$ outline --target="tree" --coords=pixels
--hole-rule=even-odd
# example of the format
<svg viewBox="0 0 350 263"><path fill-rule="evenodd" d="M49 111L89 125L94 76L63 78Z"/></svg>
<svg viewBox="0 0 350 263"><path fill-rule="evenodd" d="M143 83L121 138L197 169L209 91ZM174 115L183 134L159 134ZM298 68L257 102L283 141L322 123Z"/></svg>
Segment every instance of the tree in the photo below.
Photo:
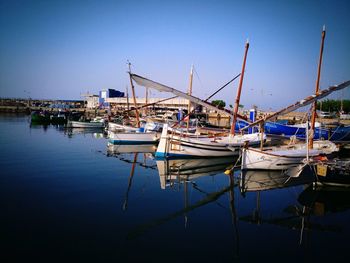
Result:
<svg viewBox="0 0 350 263"><path fill-rule="evenodd" d="M226 103L222 100L214 100L210 103L213 105L219 108L220 109L224 108L226 105Z"/></svg>
<svg viewBox="0 0 350 263"><path fill-rule="evenodd" d="M340 111L341 107L341 101L339 100L335 100L325 99L327 100L319 101L317 103L317 108L318 110L334 112ZM343 110L346 112L350 112L350 100L343 100Z"/></svg>

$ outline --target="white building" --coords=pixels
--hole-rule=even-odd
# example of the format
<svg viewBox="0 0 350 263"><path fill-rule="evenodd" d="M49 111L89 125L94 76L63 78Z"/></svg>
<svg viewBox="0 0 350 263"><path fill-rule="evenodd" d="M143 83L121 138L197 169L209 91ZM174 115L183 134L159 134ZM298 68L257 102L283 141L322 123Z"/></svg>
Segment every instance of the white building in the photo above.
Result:
<svg viewBox="0 0 350 263"><path fill-rule="evenodd" d="M160 108L177 110L180 109L187 110L188 105L188 101L187 99L179 98L175 98L167 100L164 99L166 98L148 98L147 100L147 104L149 104L157 102L162 100L166 100L155 104L155 107ZM128 101L129 103L129 109L134 108L134 103L133 98L126 99L128 98L124 97L120 97L116 98L106 98L106 102L110 103L112 109L127 109L128 107ZM136 102L138 108L146 104L146 99L144 98L136 98ZM152 105L148 106L152 108Z"/></svg>
<svg viewBox="0 0 350 263"><path fill-rule="evenodd" d="M81 94L81 95L84 99L85 105L86 103L86 108L89 109L94 109L99 107L99 96L97 95L86 93L88 94Z"/></svg>

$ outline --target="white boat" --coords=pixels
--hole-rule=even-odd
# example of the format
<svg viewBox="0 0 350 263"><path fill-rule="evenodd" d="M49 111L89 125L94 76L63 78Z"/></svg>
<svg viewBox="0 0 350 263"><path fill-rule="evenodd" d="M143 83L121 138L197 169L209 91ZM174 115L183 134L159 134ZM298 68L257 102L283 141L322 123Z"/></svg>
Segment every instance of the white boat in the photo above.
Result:
<svg viewBox="0 0 350 263"><path fill-rule="evenodd" d="M305 149L295 150L262 150L250 148L242 149L242 159L241 168L242 170L251 169L276 170L283 170L288 169L292 167L296 167L302 164L307 154ZM309 151L310 156L317 156L321 153L316 150Z"/></svg>
<svg viewBox="0 0 350 263"><path fill-rule="evenodd" d="M176 134L168 134L168 125L164 124L156 155L157 158L176 157L188 157L192 156L213 157L232 156L239 155L240 149L246 143L251 146L256 146L260 145L261 139L261 133L248 134L231 136L223 136L219 137L213 136L204 136L206 135L199 136L195 135L189 136L183 136ZM267 136L263 135L263 140L265 140Z"/></svg>
<svg viewBox="0 0 350 263"><path fill-rule="evenodd" d="M304 164L304 160L308 157L315 157L321 155L328 155L339 150L337 146L333 143L329 141L316 141L313 143L314 147L313 149L308 149L306 144L300 144L267 148L262 149L250 148L242 148L242 154L241 169L244 170L252 169L273 170L284 170L299 166Z"/></svg>
<svg viewBox="0 0 350 263"><path fill-rule="evenodd" d="M340 119L343 120L350 120L350 114L340 113Z"/></svg>
<svg viewBox="0 0 350 263"><path fill-rule="evenodd" d="M105 126L105 122L102 120L94 120L90 121L68 121L66 127L71 128L104 128Z"/></svg>
<svg viewBox="0 0 350 263"><path fill-rule="evenodd" d="M305 136L307 141L306 145L298 145L291 146L292 148L281 147L272 149L263 149L263 150L247 148L242 150L242 162L241 169L264 169L279 170L288 169L292 167L296 167L304 162L302 161L308 156L313 157L322 154L329 154L338 150L335 144L329 141L311 141L313 145L312 150L308 150L308 136ZM283 109L250 124L242 129L243 130L253 126L255 126L268 120L276 117L279 115L286 114L299 108L304 107L314 102L319 99L323 98L335 91L343 89L350 85L350 81L346 81L338 85L329 87L328 89L320 91L319 94L315 94L297 102ZM307 130L305 134L310 134Z"/></svg>
<svg viewBox="0 0 350 263"><path fill-rule="evenodd" d="M156 149L156 146L153 144L146 144L134 145L120 144L116 145L111 143L108 143L107 146L107 154L108 156L112 156L125 153L155 153Z"/></svg>
<svg viewBox="0 0 350 263"><path fill-rule="evenodd" d="M140 131L140 128L130 126L117 123L111 122L109 122L108 125L108 131L115 132L121 132L125 131L132 132L130 131L135 132Z"/></svg>
<svg viewBox="0 0 350 263"><path fill-rule="evenodd" d="M114 144L133 144L137 145L146 144L154 144L158 143L160 136L160 134L156 132L138 132L120 133L108 132L109 143Z"/></svg>

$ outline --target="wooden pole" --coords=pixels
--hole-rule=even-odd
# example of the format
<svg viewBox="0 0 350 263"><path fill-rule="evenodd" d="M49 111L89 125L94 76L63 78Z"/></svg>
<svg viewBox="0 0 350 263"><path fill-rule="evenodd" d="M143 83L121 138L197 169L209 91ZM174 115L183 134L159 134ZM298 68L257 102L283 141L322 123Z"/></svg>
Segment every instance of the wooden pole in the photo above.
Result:
<svg viewBox="0 0 350 263"><path fill-rule="evenodd" d="M319 85L321 70L322 61L323 55L324 44L325 34L326 36L325 25L323 28L321 39L321 43L319 59L317 77L316 81L315 94L318 95L319 95ZM312 109L311 123L310 132L311 135L309 141L309 148L312 149L313 149L313 143L315 126L316 114L317 101L316 100L313 104ZM309 136L308 134L305 136Z"/></svg>
<svg viewBox="0 0 350 263"><path fill-rule="evenodd" d="M249 47L249 44L248 39L245 46L245 51L243 63L242 68L239 85L237 92L234 108L233 117L233 121L232 121L230 134L233 135L235 135L235 126L237 119L237 115L239 106L240 98L242 87L244 76L246 61L248 51Z"/></svg>
<svg viewBox="0 0 350 263"><path fill-rule="evenodd" d="M193 64L191 67L190 76L190 80L189 84L188 95L192 95L192 90L193 74ZM190 113L191 105L191 101L188 101L188 105L187 118L187 133L189 129Z"/></svg>
<svg viewBox="0 0 350 263"><path fill-rule="evenodd" d="M128 62L129 72L129 76L132 92L133 99L135 110L136 119L137 123L136 125L139 129L140 127L139 112L137 106L136 100L134 87L133 82L131 76L131 64L132 63Z"/></svg>

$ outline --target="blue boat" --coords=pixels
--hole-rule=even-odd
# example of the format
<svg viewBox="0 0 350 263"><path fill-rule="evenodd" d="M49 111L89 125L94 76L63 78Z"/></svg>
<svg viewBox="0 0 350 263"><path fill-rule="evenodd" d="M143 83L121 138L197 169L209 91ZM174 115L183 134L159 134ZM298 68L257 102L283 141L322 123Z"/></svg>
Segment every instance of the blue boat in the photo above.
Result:
<svg viewBox="0 0 350 263"><path fill-rule="evenodd" d="M288 125L284 125L279 123L273 122L265 122L265 130L266 134L279 135L287 137L295 136L299 139L305 139L306 129L303 127L299 127ZM350 126L338 126L334 128L315 128L315 132L314 139L322 139L334 141L350 141Z"/></svg>
<svg viewBox="0 0 350 263"><path fill-rule="evenodd" d="M345 141L350 141L350 125L346 125L348 126L337 126L337 127L332 129L331 132L330 140L333 141L340 141L338 142Z"/></svg>

